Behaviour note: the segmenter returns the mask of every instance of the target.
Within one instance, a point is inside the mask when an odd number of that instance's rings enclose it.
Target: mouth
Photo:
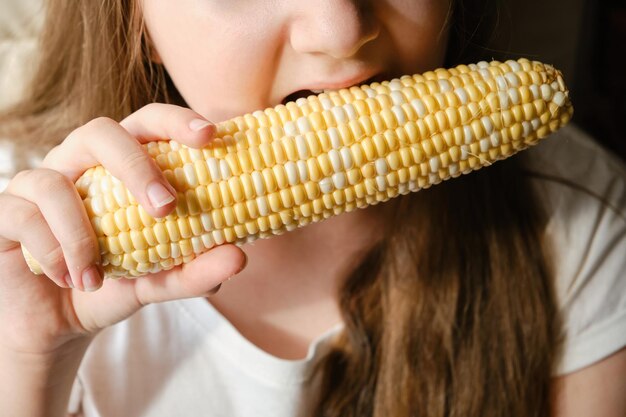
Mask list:
[[[337,91],[341,89],[342,88],[337,89],[310,90],[307,89],[299,90],[294,92],[286,96],[281,102],[282,105],[285,105],[289,102],[294,102],[301,98],[307,98],[313,95],[318,95],[323,93],[327,93],[331,91]],[[376,82],[380,83],[380,82],[388,80],[389,75],[386,73],[380,73],[363,81],[357,84],[353,85],[354,86],[368,85]],[[353,86],[351,86],[341,87],[344,88],[349,88]]]

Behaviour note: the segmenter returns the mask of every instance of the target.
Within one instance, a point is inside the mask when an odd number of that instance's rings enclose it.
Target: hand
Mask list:
[[[245,254],[237,246],[230,244],[218,246],[188,263],[169,270],[133,279],[107,279],[103,285],[98,243],[82,202],[73,184],[84,171],[93,166],[102,165],[125,185],[141,205],[154,217],[164,217],[176,207],[171,193],[176,193],[141,144],[150,141],[172,138],[191,147],[202,147],[210,141],[216,129],[191,110],[171,105],[151,104],[134,113],[119,123],[105,118],[96,119],[75,130],[59,145],[50,151],[39,168],[18,173],[0,196],[0,348],[31,354],[46,354],[62,349],[72,341],[88,338],[99,330],[125,319],[146,304],[184,298],[209,295],[223,281],[240,271],[245,266]],[[20,241],[41,265],[46,276],[37,276],[31,273],[22,256]]]

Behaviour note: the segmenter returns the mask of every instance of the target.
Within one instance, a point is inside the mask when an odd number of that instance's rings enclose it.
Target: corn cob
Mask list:
[[[539,62],[522,59],[513,61],[470,64],[361,86],[325,92],[219,123],[216,138],[204,149],[192,149],[171,139],[144,144],[178,194],[176,210],[166,217],[155,219],[142,208],[122,183],[101,166],[90,168],[77,180],[76,185],[99,241],[105,274],[109,277],[133,277],[170,269],[195,257],[213,247],[228,242],[240,245],[261,238],[267,238],[342,213],[386,201],[393,197],[422,189],[505,158],[536,143],[568,122],[573,111],[560,71]],[[32,272],[42,273],[38,264],[23,246],[23,253]]]

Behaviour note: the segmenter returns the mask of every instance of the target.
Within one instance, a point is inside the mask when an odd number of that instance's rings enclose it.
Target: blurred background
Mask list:
[[[493,44],[494,55],[503,52],[517,56],[523,56],[552,64],[563,71],[575,108],[574,122],[595,137],[597,141],[626,161],[626,132],[621,124],[626,121],[626,6],[625,0],[502,0],[503,10],[499,18],[500,31]],[[0,0],[0,108],[11,104],[20,96],[24,81],[32,69],[32,56],[35,48],[36,36],[42,21],[41,0]]]

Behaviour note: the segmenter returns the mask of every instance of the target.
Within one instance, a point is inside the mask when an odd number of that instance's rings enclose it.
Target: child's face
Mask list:
[[[162,62],[185,101],[191,108],[215,122],[280,104],[289,94],[302,90],[345,87],[360,83],[384,72],[384,79],[416,73],[440,66],[443,60],[448,33],[443,27],[451,0],[143,0],[142,6],[148,31],[155,48],[155,60]]]

